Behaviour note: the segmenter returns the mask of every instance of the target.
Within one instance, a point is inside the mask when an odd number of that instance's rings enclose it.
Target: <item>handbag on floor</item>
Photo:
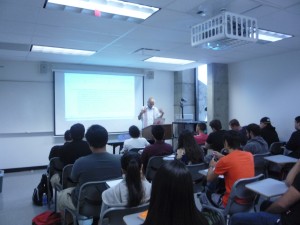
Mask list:
[[[36,216],[32,219],[32,225],[61,225],[61,217],[60,213],[58,213],[48,210]]]

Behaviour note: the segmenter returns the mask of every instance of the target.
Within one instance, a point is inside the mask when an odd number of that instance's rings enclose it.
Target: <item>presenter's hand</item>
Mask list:
[[[162,114],[164,114],[164,111],[161,109],[159,109],[159,112]]]
[[[146,108],[145,108],[141,110],[140,114],[144,114],[146,112]]]

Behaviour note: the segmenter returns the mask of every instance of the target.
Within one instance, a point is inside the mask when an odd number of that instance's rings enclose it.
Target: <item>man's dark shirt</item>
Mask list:
[[[143,165],[143,170],[145,174],[147,166],[149,159],[153,156],[158,156],[169,155],[173,153],[173,149],[171,145],[166,143],[163,142],[165,141],[156,141],[155,143],[146,147],[145,148],[141,156],[141,161]]]
[[[64,165],[70,164],[74,164],[75,161],[80,157],[88,155],[92,153],[87,142],[82,140],[75,140],[66,145],[63,146],[61,150],[61,154],[60,158]]]
[[[268,143],[268,146],[269,148],[271,144],[275,142],[279,142],[279,138],[277,133],[275,129],[275,127],[269,127],[267,126],[261,129],[261,135],[266,142]]]
[[[289,140],[286,144],[286,148],[289,150],[294,151],[289,155],[297,158],[299,158],[300,156],[300,130],[296,130],[298,131],[293,132]]]

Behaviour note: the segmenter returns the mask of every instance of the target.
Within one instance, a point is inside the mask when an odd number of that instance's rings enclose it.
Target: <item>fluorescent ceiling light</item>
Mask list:
[[[179,59],[172,58],[156,57],[153,57],[149,58],[143,61],[150,62],[163,63],[170,64],[174,64],[183,65],[195,62],[195,61]]]
[[[292,35],[289,35],[275,32],[271,31],[270,31],[259,29],[259,33],[258,38],[260,40],[274,42],[278,41],[283,39],[292,37]]]
[[[113,14],[130,17],[141,19],[146,19],[154,13],[159,10],[159,8],[151,7],[143,5],[127,2],[115,0],[107,0],[96,2],[92,1],[76,0],[69,1],[71,0],[48,0],[48,4],[49,3],[68,6],[78,8],[108,13]]]
[[[50,53],[55,54],[75,55],[89,56],[95,53],[95,51],[88,51],[84,50],[70,49],[63,48],[51,47],[44,46],[32,45],[31,51],[34,52]]]

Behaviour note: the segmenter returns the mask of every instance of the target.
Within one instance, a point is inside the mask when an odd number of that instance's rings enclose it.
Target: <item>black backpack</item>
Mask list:
[[[50,187],[49,188],[50,192],[50,196],[49,197],[48,188],[48,181],[47,174],[43,174],[40,182],[36,188],[35,188],[32,196],[32,200],[35,205],[42,206],[43,204],[42,198],[44,193],[46,194],[47,198],[48,201],[52,199],[53,192],[52,187],[50,181],[49,183]]]

